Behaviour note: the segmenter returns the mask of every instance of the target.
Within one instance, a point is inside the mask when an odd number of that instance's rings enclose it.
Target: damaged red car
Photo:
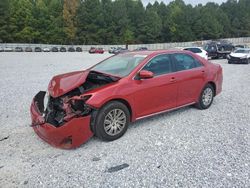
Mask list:
[[[62,148],[76,148],[85,142],[94,135],[103,140],[110,141],[120,138],[126,131],[130,123],[140,119],[186,106],[190,105],[194,105],[200,109],[208,109],[214,100],[212,99],[222,91],[222,82],[223,78],[221,66],[210,62],[189,51],[164,51],[137,51],[125,53],[113,56],[105,60],[86,70],[68,73],[53,77],[49,84],[47,91],[40,91],[34,98],[32,102],[31,109],[32,126],[36,133],[44,140],[54,146]]]

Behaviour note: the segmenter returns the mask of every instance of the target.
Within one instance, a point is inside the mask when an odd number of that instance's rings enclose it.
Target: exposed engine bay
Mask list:
[[[62,96],[55,98],[49,95],[45,96],[45,92],[38,94],[37,98],[44,99],[42,105],[38,106],[39,110],[43,115],[46,123],[50,123],[56,127],[59,127],[73,118],[77,117],[86,116],[90,114],[94,109],[84,103],[92,96],[90,95],[81,96],[88,91],[92,90],[111,83],[115,82],[119,80],[119,78],[113,76],[98,72],[94,71],[90,71],[84,83],[80,86],[67,93]]]

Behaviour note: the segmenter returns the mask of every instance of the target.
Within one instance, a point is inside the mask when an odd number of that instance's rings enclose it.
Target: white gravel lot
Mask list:
[[[94,137],[80,148],[73,150],[63,150],[54,148],[41,140],[34,132],[30,126],[29,106],[34,95],[40,90],[45,90],[52,75],[86,68],[109,56],[109,54],[97,55],[91,55],[87,53],[0,53],[0,169],[0,187],[125,187],[250,187],[250,69],[250,65],[228,65],[224,59],[215,61],[223,66],[224,74],[223,93],[214,99],[214,104],[207,110],[201,111],[193,107],[188,107],[172,112],[145,119],[132,124],[125,135],[121,138],[112,142],[104,142]],[[118,165],[123,165],[120,170]]]

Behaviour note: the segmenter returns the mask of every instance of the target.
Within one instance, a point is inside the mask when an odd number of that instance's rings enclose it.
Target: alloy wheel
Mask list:
[[[124,111],[120,109],[113,109],[105,116],[104,123],[104,130],[106,133],[107,134],[111,136],[114,136],[118,134],[123,130],[125,126],[127,121],[126,116]]]

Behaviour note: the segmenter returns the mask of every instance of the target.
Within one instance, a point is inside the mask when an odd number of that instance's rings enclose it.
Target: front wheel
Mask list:
[[[127,130],[130,120],[130,113],[127,107],[123,103],[116,101],[112,101],[107,104],[103,107],[101,109],[98,113],[97,118],[95,122],[94,129],[94,131],[97,137],[103,140],[110,141],[112,141],[117,139],[124,135]]]
[[[215,97],[215,92],[213,86],[211,84],[207,84],[203,89],[199,98],[199,102],[196,105],[197,108],[202,109],[208,109],[211,105],[213,101],[214,95]]]

